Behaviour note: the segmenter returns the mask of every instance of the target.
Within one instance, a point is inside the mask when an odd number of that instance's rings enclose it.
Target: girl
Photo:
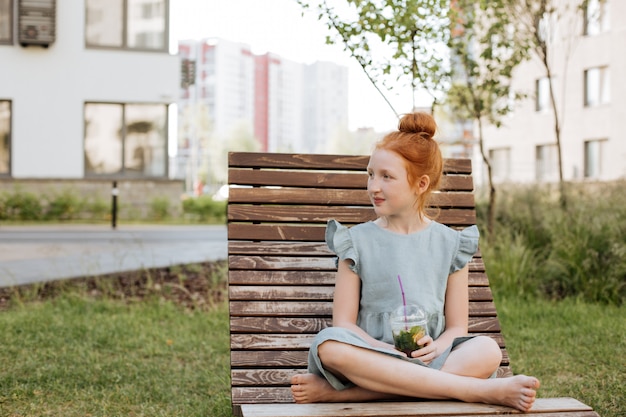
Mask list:
[[[399,130],[386,135],[375,147],[368,165],[368,192],[378,219],[348,228],[333,220],[328,221],[326,240],[328,247],[339,256],[333,307],[333,326],[319,332],[309,351],[309,373],[293,376],[291,390],[296,403],[362,401],[400,398],[449,399],[506,405],[527,412],[534,403],[539,382],[536,378],[520,375],[509,378],[491,378],[501,362],[501,352],[495,340],[485,336],[468,337],[468,263],[478,247],[478,230],[475,225],[459,232],[428,218],[425,213],[429,196],[438,186],[442,175],[443,161],[438,145],[433,138],[437,127],[434,119],[427,113],[411,113],[400,119]],[[390,313],[403,303],[398,275],[402,282],[407,304],[417,304],[426,310],[429,318],[428,333],[417,342],[423,348],[410,352],[410,357],[394,348],[389,323]]]

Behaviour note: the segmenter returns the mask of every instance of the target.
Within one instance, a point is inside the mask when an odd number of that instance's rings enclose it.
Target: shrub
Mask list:
[[[510,187],[498,193],[495,239],[481,241],[486,267],[496,290],[515,296],[532,296],[540,294],[547,298],[558,299],[573,297],[587,301],[621,305],[626,297],[626,199],[624,191],[625,182],[599,184],[568,184],[567,204],[565,210],[560,206],[557,196],[550,187]],[[479,227],[486,224],[484,202],[479,202],[477,209]]]
[[[220,222],[224,222],[226,215],[226,202],[220,201],[215,201],[209,196],[200,196],[198,197],[191,197],[183,200],[183,213],[189,216],[194,220],[205,222],[209,221]]]
[[[17,189],[12,193],[7,194],[4,200],[4,214],[7,220],[13,220],[26,221],[39,220],[43,218],[43,209],[40,200],[40,196],[35,195],[34,193],[24,192],[18,189]]]
[[[167,219],[170,215],[170,202],[169,198],[165,197],[154,197],[150,203],[150,217],[154,220],[162,220]]]
[[[83,206],[83,210],[85,217],[91,220],[110,220],[111,212],[111,203],[100,197],[95,198],[90,200],[85,201]]]
[[[80,214],[84,205],[83,201],[80,197],[70,190],[65,190],[49,198],[47,208],[45,214],[45,219],[50,220],[70,220],[78,217]]]

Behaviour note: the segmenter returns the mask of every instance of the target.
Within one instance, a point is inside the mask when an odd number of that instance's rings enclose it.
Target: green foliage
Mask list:
[[[621,305],[626,297],[626,198],[623,191],[625,185],[623,181],[609,184],[584,184],[570,185],[568,199],[571,203],[565,211],[560,205],[558,194],[549,187],[510,187],[504,192],[499,205],[494,239],[484,239],[481,244],[488,273],[493,286],[504,294],[531,298],[538,295],[551,299],[578,298],[587,301]],[[479,224],[485,225],[484,202],[479,202]]]
[[[523,61],[528,59],[530,45],[517,35],[519,23],[509,12],[507,0],[476,1],[472,0],[457,0],[454,7],[450,7],[450,20],[453,26],[452,35],[447,42],[456,64],[452,68],[453,84],[448,92],[447,103],[453,111],[467,118],[477,120],[483,118],[496,125],[500,125],[502,117],[511,111],[511,82],[513,70]]]
[[[342,5],[325,0],[312,1],[296,0],[305,9],[314,9],[320,20],[325,22],[334,35],[327,37],[327,42],[341,44],[360,65],[372,83],[386,99],[379,87],[380,83],[388,90],[409,86],[414,94],[418,88],[427,91],[436,101],[449,79],[449,65],[444,47],[449,35],[448,0],[345,0]]]
[[[111,207],[110,202],[104,201],[106,200],[102,198],[97,197],[95,198],[86,200],[83,205],[84,215],[89,220],[109,220],[111,213]]]
[[[2,199],[3,200],[2,204],[3,208],[0,212],[5,220],[10,220],[29,221],[42,219],[44,215],[41,198],[33,193],[23,191],[19,189],[15,189],[14,192],[5,194]]]
[[[170,209],[171,203],[168,197],[154,197],[150,203],[150,217],[153,219],[158,221],[167,219],[170,215]]]
[[[182,202],[184,214],[197,221],[205,222],[211,220],[217,222],[224,222],[226,217],[226,201],[215,201],[209,196],[200,196],[198,197],[191,197],[186,199]]]
[[[59,193],[48,198],[48,204],[45,213],[45,220],[70,220],[76,218],[81,212],[84,202],[79,196],[70,190],[66,189]]]

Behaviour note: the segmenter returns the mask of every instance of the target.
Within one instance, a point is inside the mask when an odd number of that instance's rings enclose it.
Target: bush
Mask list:
[[[3,208],[2,212],[6,220],[30,221],[35,220],[39,220],[43,218],[43,208],[39,197],[33,193],[25,192],[17,189],[12,193],[7,194],[4,199]]]
[[[97,197],[93,199],[85,201],[83,207],[84,215],[87,219],[92,220],[110,220],[111,214],[111,203],[102,198]]]
[[[158,221],[167,219],[170,215],[170,200],[166,197],[156,197],[151,200],[150,206],[150,218]]]
[[[50,220],[70,220],[79,217],[85,202],[80,197],[70,190],[65,190],[60,193],[50,198],[49,199],[47,208],[45,214],[45,219]]]
[[[626,198],[623,193],[624,181],[604,184],[577,184],[568,186],[567,209],[562,208],[555,193],[548,187],[511,187],[506,190],[499,190],[494,239],[480,241],[488,273],[495,290],[507,295],[532,297],[539,294],[551,299],[574,297],[593,302],[621,305],[626,296]],[[486,225],[485,202],[481,201],[478,206],[478,226]]]
[[[215,201],[209,196],[200,196],[198,197],[192,197],[184,199],[182,203],[184,214],[189,216],[194,220],[205,222],[209,221],[224,222],[226,217],[226,202],[222,201]]]

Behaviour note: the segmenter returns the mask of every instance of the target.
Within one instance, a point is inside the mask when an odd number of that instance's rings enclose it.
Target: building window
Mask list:
[[[165,177],[167,173],[167,118],[168,110],[166,105],[95,103],[85,103],[85,138],[84,142],[85,158],[85,175],[90,176],[141,177]]]
[[[12,6],[13,0],[0,0],[0,44],[12,44],[13,40],[13,11]]]
[[[604,153],[604,148],[606,143],[606,139],[602,139],[600,140],[589,140],[584,142],[584,177],[590,179],[601,179]]]
[[[558,180],[558,162],[557,149],[556,145],[538,145],[536,148],[535,164],[536,168],[536,180],[539,182],[550,182]]]
[[[169,0],[86,0],[86,21],[85,25],[86,43],[87,47],[98,47],[140,50],[168,51],[168,37],[169,17],[167,13]]]
[[[609,0],[587,0],[586,5],[584,8],[584,35],[591,36],[606,32],[610,30],[610,25]]]
[[[536,111],[541,112],[550,110],[552,108],[551,104],[549,86],[549,81],[548,77],[544,77],[536,80]]]
[[[489,150],[489,157],[491,162],[492,174],[492,178],[494,182],[504,182],[510,179],[510,148],[500,148],[498,149],[493,149]]]
[[[585,91],[584,98],[584,105],[587,107],[592,107],[611,102],[610,101],[610,73],[608,67],[598,67],[585,70],[584,75],[584,87]]]
[[[11,154],[10,150],[11,140],[11,102],[6,100],[0,100],[0,176],[5,175],[9,175],[11,166],[10,164],[11,160]]]

